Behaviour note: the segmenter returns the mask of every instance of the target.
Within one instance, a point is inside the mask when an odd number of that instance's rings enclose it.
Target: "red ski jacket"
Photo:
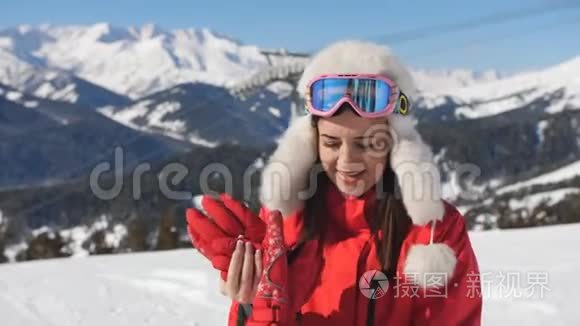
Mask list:
[[[374,193],[370,192],[359,198],[346,198],[334,187],[326,187],[325,200],[325,236],[319,245],[321,253],[318,261],[301,265],[312,266],[312,270],[304,269],[289,286],[295,291],[307,291],[307,299],[296,314],[297,324],[306,326],[341,325],[480,325],[481,319],[482,302],[478,263],[470,242],[464,219],[455,207],[445,201],[445,217],[432,228],[432,224],[411,226],[403,242],[397,266],[396,276],[385,283],[378,277],[381,290],[373,299],[368,298],[367,283],[360,277],[371,276],[381,269],[373,236],[365,217],[365,212],[369,212],[375,203]],[[404,271],[409,251],[414,245],[426,245],[432,242],[445,244],[453,250],[457,260],[451,277],[446,279],[445,286],[431,287],[420,287]],[[303,226],[303,211],[299,211],[284,219],[284,241],[290,253],[294,252],[298,261],[303,254],[296,245]],[[232,301],[229,317],[229,325],[243,325],[250,308]],[[304,289],[302,284],[317,284],[311,288]],[[267,210],[263,208],[260,213],[260,218],[266,216]],[[317,278],[314,283],[306,280],[313,277]],[[439,275],[431,275],[435,280]]]

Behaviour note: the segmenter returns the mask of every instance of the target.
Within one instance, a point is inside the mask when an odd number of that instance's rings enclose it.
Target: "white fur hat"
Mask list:
[[[431,239],[430,244],[414,246],[406,259],[405,271],[414,275],[418,273],[447,273],[450,277],[456,265],[456,258],[451,248],[444,244],[433,244],[436,221],[442,220],[444,216],[444,206],[441,196],[440,177],[430,147],[424,143],[415,128],[416,121],[410,116],[394,114],[388,118],[394,143],[391,154],[391,166],[397,177],[405,207],[414,225],[425,226],[431,222]],[[311,126],[311,115],[306,115],[295,119],[279,140],[278,146],[263,170],[260,197],[263,206],[270,210],[280,210],[285,217],[304,207],[304,201],[300,194],[308,188],[312,168],[317,160],[316,130]],[[342,41],[328,46],[315,55],[306,67],[298,84],[298,92],[304,96],[308,82],[319,74],[363,73],[381,74],[395,81],[403,92],[412,100],[418,92],[410,73],[388,48],[372,43],[360,41]]]

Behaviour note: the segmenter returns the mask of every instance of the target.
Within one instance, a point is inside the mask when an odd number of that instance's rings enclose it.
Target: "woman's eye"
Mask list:
[[[360,149],[365,150],[370,149],[372,147],[371,144],[365,143],[356,143],[355,146]]]
[[[325,147],[331,148],[335,148],[339,147],[340,144],[336,142],[325,142],[323,143]]]

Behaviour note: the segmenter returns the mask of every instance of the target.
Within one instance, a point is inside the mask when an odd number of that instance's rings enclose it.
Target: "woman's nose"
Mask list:
[[[341,163],[353,163],[357,162],[357,155],[355,151],[352,147],[347,145],[343,145],[340,149],[339,154],[339,158],[338,158]]]

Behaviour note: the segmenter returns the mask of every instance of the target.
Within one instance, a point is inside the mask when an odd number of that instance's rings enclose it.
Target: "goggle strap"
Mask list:
[[[401,90],[400,92],[399,98],[397,101],[397,105],[394,111],[396,113],[403,115],[408,115],[410,106],[410,103],[408,98]]]

